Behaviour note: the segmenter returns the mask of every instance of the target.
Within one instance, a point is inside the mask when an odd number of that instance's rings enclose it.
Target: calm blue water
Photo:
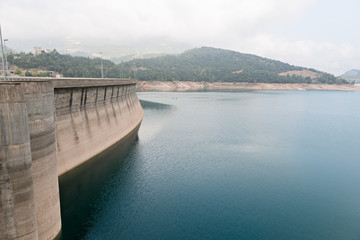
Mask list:
[[[138,93],[140,99],[168,105],[143,102],[145,117],[137,139],[129,140],[125,149],[118,146],[98,157],[93,165],[83,167],[60,179],[63,226],[63,239],[196,239],[327,239],[360,239],[360,93],[353,92],[303,91],[268,91],[264,92],[200,92],[178,93]]]

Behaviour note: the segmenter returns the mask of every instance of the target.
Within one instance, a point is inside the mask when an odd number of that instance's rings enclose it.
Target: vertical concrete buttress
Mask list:
[[[36,216],[34,197],[32,171],[32,165],[28,121],[28,113],[22,90],[20,84],[8,83],[0,83],[0,179],[0,239],[38,239]]]
[[[53,239],[61,232],[61,222],[59,192],[56,153],[55,120],[54,93],[53,83],[50,81],[35,81],[31,82],[22,82],[21,85],[23,89],[27,107],[30,137],[30,142],[32,157],[32,172],[34,188],[34,196],[36,212],[38,235],[40,240],[48,240]]]

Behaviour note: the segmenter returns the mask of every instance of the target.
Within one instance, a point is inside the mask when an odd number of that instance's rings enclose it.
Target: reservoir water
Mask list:
[[[180,92],[164,93],[150,92],[138,94],[143,106],[145,115],[138,137],[130,136],[126,143],[112,148],[95,159],[60,178],[60,191],[63,227],[63,239],[179,239],[183,240],[200,239],[277,239],[360,239],[360,92],[314,91],[256,91],[251,92]]]

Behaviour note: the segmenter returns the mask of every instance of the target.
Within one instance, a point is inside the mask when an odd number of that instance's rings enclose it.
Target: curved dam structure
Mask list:
[[[143,111],[135,91],[136,81],[112,80],[79,80],[74,88],[73,81],[63,80],[58,80],[54,82],[55,96],[56,120],[57,156],[58,166],[58,176],[67,172],[103,151],[125,137],[139,127],[143,117]]]
[[[54,79],[16,78],[9,82],[0,82],[0,239],[55,239],[61,232],[60,202],[59,198],[58,177],[75,168],[123,139],[130,134],[137,131],[143,118],[143,112],[135,91],[136,80],[122,79],[76,79],[72,78]]]

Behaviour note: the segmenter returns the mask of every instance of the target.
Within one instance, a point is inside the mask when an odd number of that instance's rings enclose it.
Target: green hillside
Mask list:
[[[232,82],[261,82],[284,83],[342,83],[343,81],[330,74],[317,71],[313,69],[308,69],[294,66],[278,61],[272,60],[249,54],[244,54],[233,51],[206,47],[189,50],[179,55],[169,55],[155,58],[145,59],[139,59],[121,63],[119,66],[121,70],[127,72],[132,69],[136,71],[136,77],[141,80],[160,80],[164,81],[168,80],[187,81],[206,81],[211,82],[215,81]],[[306,70],[315,76],[311,77],[298,75],[286,76],[281,76],[278,74],[290,71],[301,71]]]
[[[314,70],[290,65],[276,60],[272,60],[249,54],[243,54],[234,51],[205,47],[190,50],[178,55],[168,55],[145,59],[139,59],[123,62],[117,65],[111,61],[103,60],[105,77],[135,77],[140,80],[149,81],[149,80],[172,81],[201,81],[212,82],[216,81],[231,82],[260,82],[283,83],[346,83],[343,80],[332,75]],[[12,54],[8,58],[9,62],[23,69],[40,69],[59,72],[66,77],[100,77],[100,58],[93,59],[84,57],[75,57],[68,55],[59,54],[55,49],[50,53],[45,53],[35,56],[29,53]]]
[[[58,72],[59,73],[66,77],[88,77],[101,78],[101,69],[100,71],[101,59],[99,58],[95,58],[81,57],[61,54],[54,50],[50,53],[46,53],[44,52],[36,56],[30,53],[26,53],[10,54],[8,58],[9,63],[13,64],[22,69],[28,70],[33,69],[39,69]],[[119,77],[120,72],[118,66],[112,62],[107,60],[103,60],[104,73],[106,74],[106,77]]]

